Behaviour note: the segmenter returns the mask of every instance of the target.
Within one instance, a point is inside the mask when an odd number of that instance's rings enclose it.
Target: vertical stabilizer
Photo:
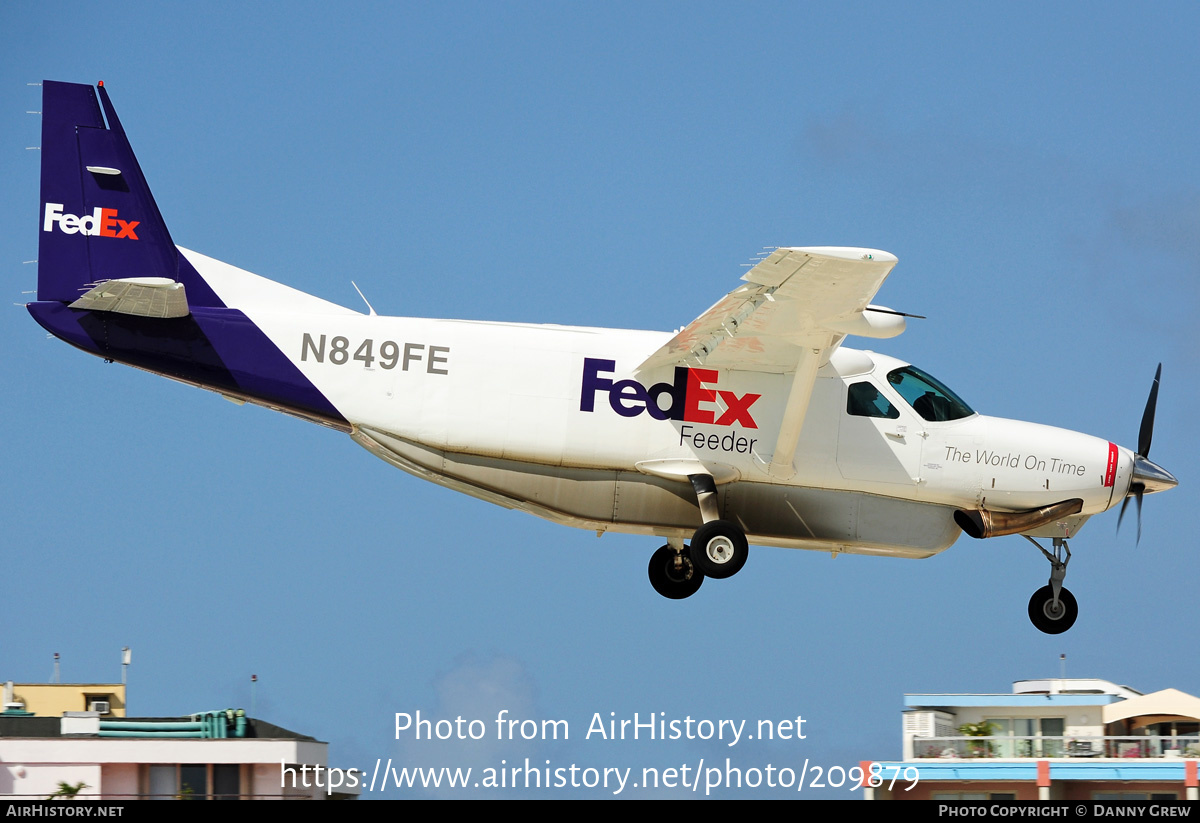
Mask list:
[[[38,284],[38,301],[74,302],[97,281],[142,277],[166,278],[185,284],[189,305],[218,306],[224,305],[176,249],[105,89],[84,85],[47,81],[43,82],[41,196]]]

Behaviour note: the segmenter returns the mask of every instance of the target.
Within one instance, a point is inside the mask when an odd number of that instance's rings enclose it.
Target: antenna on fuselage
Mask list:
[[[377,316],[377,314],[361,290],[354,281],[351,281],[352,285],[369,309],[369,316]]]

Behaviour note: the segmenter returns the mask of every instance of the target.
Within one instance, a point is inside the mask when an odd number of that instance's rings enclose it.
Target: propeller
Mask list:
[[[1139,483],[1131,483],[1130,490],[1122,504],[1119,514],[1117,528],[1118,534],[1127,507],[1131,497],[1135,497],[1137,502],[1136,508],[1138,525],[1136,546],[1140,544],[1141,528],[1142,501],[1144,492],[1144,485]]]
[[[1158,491],[1175,486],[1177,480],[1169,473],[1147,459],[1152,441],[1153,429],[1161,371],[1161,362],[1156,372],[1140,426],[1137,452],[1135,456],[1133,472],[1128,492],[1120,510],[1117,527],[1118,533],[1131,497],[1136,499],[1137,519],[1137,543],[1140,544],[1142,525],[1142,500],[1150,485],[1149,492]]]

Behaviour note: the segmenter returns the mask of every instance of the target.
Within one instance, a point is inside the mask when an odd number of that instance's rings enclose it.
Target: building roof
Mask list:
[[[0,713],[0,738],[41,738],[95,736],[62,734],[63,717],[29,716],[6,716]],[[259,719],[246,718],[247,730],[244,738],[226,738],[230,739],[242,739],[249,738],[306,741],[316,741],[313,737],[297,733]],[[191,716],[178,717],[126,718],[119,719],[125,723],[177,723],[191,721]],[[158,736],[152,732],[147,732],[144,737],[151,738]]]
[[[1104,706],[1122,701],[1121,696],[1102,694],[967,694],[945,695],[913,694],[905,696],[905,707],[909,709],[934,709],[943,708],[948,709],[968,707],[1014,707],[1079,706]]]
[[[1103,707],[1103,722],[1107,724],[1135,717],[1140,719],[1139,725],[1146,725],[1183,718],[1200,722],[1200,698],[1193,696],[1172,688],[1128,699],[1116,704]]]
[[[1128,687],[1095,678],[1079,679],[1056,678],[1014,681],[1012,693],[989,694],[985,693],[961,694],[905,694],[905,707],[910,709],[921,708],[926,709],[976,707],[1010,707],[1029,708],[1079,706],[1104,706],[1141,697],[1141,693]]]

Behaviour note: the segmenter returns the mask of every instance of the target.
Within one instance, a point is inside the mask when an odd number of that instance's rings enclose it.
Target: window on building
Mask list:
[[[979,801],[1015,801],[1017,797],[1016,792],[932,792],[932,799],[936,801],[949,802],[958,801],[962,802]]]
[[[146,795],[154,799],[238,799],[241,792],[241,767],[237,764],[167,764],[147,766],[145,776]]]
[[[240,792],[240,766],[236,764],[213,764],[212,768],[212,792],[214,799],[238,799]]]
[[[936,801],[983,801],[988,800],[988,794],[984,792],[933,792],[932,799]]]
[[[1041,738],[1041,757],[1064,757],[1063,737],[1065,733],[1065,718],[1040,718],[1039,723],[1039,734]]]
[[[1064,752],[1063,737],[1065,729],[1065,718],[987,718],[986,722],[991,723],[994,728],[991,756],[1004,758],[1045,757],[1062,757]]]

